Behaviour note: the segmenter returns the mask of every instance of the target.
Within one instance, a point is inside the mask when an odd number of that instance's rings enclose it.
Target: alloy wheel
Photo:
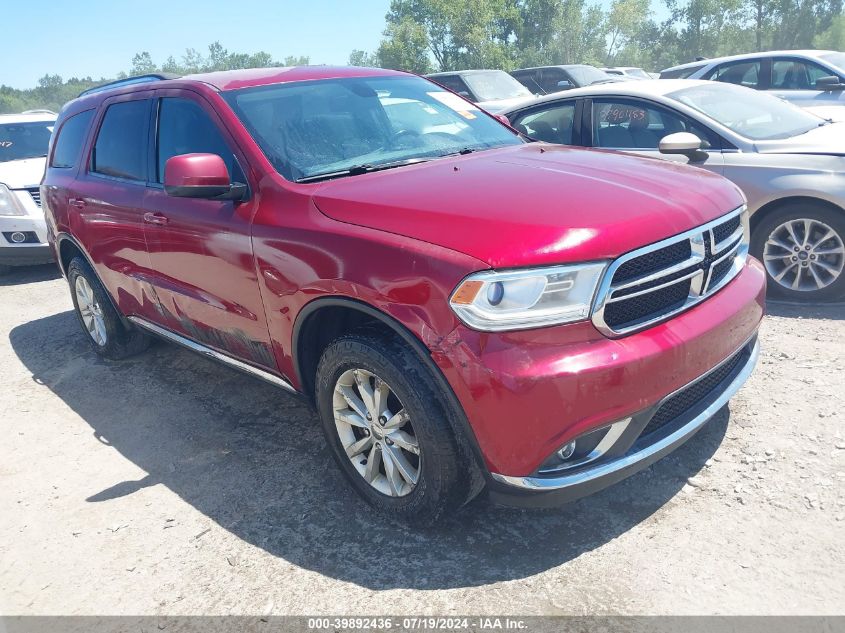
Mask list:
[[[353,369],[344,372],[337,380],[333,395],[333,410],[336,429],[342,445],[353,467],[368,484],[381,493],[393,497],[401,497],[411,493],[419,480],[421,464],[420,448],[410,416],[388,383],[373,373],[362,369]]]
[[[838,279],[845,268],[845,245],[842,237],[830,226],[818,220],[805,218],[785,221],[772,231],[764,245],[763,258],[766,269],[772,279],[782,287],[796,291],[817,291],[830,285]]]
[[[80,275],[76,277],[74,286],[78,309],[84,325],[88,333],[97,345],[101,346],[105,346],[107,341],[107,336],[105,322],[102,310],[94,294],[92,287],[85,277]]]

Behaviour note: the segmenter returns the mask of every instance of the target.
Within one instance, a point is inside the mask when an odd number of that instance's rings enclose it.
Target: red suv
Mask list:
[[[765,273],[758,262],[747,257],[748,229],[742,194],[729,181],[700,170],[643,158],[531,142],[472,104],[425,79],[398,72],[357,68],[301,67],[222,72],[184,77],[140,76],[89,91],[65,106],[56,125],[41,193],[52,243],[86,335],[99,355],[115,360],[142,351],[156,334],[305,397],[313,403],[337,463],[361,497],[388,515],[429,523],[486,489],[494,501],[548,506],[600,489],[657,460],[693,435],[743,385],[757,358],[756,332],[764,311]]]

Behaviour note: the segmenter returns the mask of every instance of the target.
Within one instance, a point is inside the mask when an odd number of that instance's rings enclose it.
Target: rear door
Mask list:
[[[203,344],[259,366],[275,369],[263,305],[258,286],[251,242],[251,221],[255,208],[254,196],[246,201],[197,199],[168,196],[163,187],[165,163],[172,156],[191,153],[213,153],[221,156],[227,165],[232,181],[246,182],[243,157],[209,104],[199,95],[190,90],[158,90],[153,104],[154,114],[152,176],[143,201],[145,231],[153,273],[151,279],[161,303],[166,327]]]
[[[150,261],[144,236],[142,207],[149,171],[149,125],[152,92],[146,91],[106,99],[101,107],[95,124],[96,132],[84,165],[74,183],[68,201],[70,226],[88,253],[99,277],[124,314],[150,316],[157,314],[157,300],[149,283]]]

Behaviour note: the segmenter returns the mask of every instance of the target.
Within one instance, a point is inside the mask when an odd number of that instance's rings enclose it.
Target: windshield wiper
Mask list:
[[[466,155],[480,150],[477,148],[465,147],[461,149],[453,152],[442,154],[441,153],[440,157],[446,157],[462,155]]]
[[[424,162],[431,160],[428,158],[414,158],[384,163],[378,163],[374,164],[366,163],[352,166],[346,169],[315,174],[302,177],[296,180],[297,183],[304,183],[315,182],[348,176],[360,175]]]

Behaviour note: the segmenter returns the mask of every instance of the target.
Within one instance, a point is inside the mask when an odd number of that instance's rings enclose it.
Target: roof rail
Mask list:
[[[143,83],[180,78],[180,75],[169,73],[150,73],[126,78],[113,81],[90,88],[83,91],[77,96],[80,97],[95,93],[109,89]]]
[[[49,109],[43,108],[45,109],[32,109],[22,112],[22,114],[44,114],[57,115],[57,113]]]

